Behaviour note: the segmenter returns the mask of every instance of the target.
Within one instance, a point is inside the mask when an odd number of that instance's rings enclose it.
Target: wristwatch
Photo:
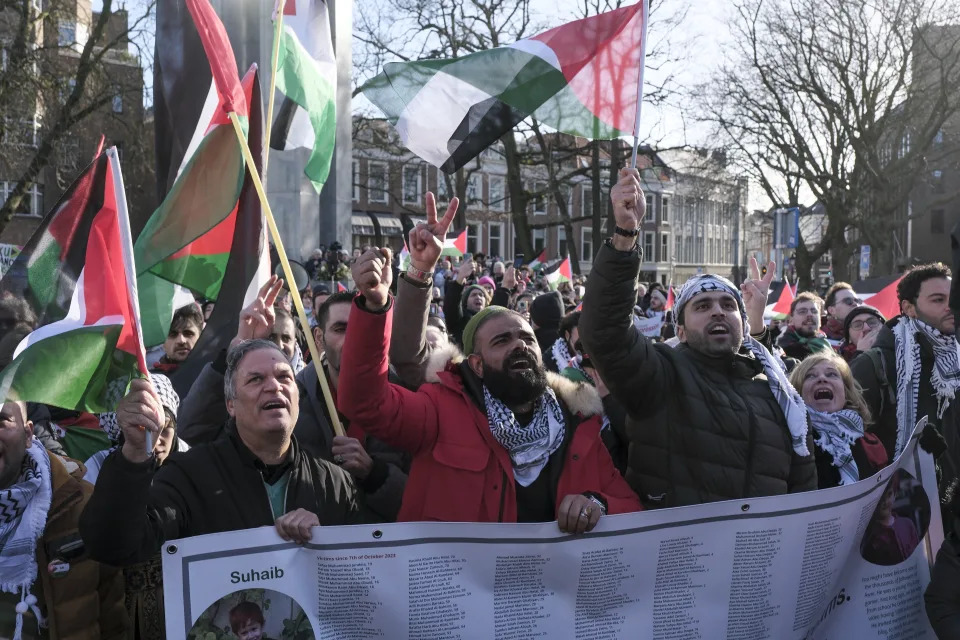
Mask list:
[[[411,264],[407,267],[406,274],[407,278],[412,280],[416,283],[423,284],[432,284],[434,275],[434,271],[424,271],[417,268]]]
[[[618,226],[615,226],[614,233],[621,236],[632,238],[638,238],[640,231],[639,227],[633,230],[629,230],[622,228]]]
[[[598,506],[601,512],[601,515],[607,515],[607,507],[600,499],[593,495],[585,494],[587,498]]]

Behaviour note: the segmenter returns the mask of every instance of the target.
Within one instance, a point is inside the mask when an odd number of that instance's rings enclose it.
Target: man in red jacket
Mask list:
[[[593,530],[602,514],[638,511],[641,507],[638,499],[615,468],[600,437],[602,405],[592,388],[546,373],[533,329],[521,315],[502,307],[489,307],[476,314],[463,330],[464,358],[453,358],[416,393],[388,382],[388,348],[392,332],[391,259],[390,250],[371,250],[358,259],[353,269],[354,279],[360,293],[351,311],[342,359],[338,399],[342,412],[368,433],[414,455],[398,521],[548,522],[556,519],[562,531],[576,533]],[[427,221],[410,231],[411,267],[401,276],[409,285],[431,287],[433,272],[458,203],[454,197],[444,218],[438,221],[434,197],[427,193]]]

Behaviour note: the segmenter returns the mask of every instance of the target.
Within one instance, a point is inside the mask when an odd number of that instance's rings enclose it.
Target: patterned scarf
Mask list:
[[[154,371],[149,374],[154,387],[160,399],[162,406],[170,412],[172,416],[177,417],[180,399],[172,384],[171,380],[165,375]],[[99,426],[108,436],[113,443],[119,442],[121,431],[117,421],[115,412],[107,412],[99,414]]]
[[[941,419],[960,386],[960,346],[955,336],[947,336],[919,319],[903,316],[893,328],[896,348],[897,394],[897,418],[898,430],[894,458],[901,452],[908,442],[918,418],[917,409],[921,372],[920,346],[916,338],[917,333],[925,334],[934,352],[931,383],[938,399],[937,420]]]
[[[864,434],[863,418],[855,411],[850,409],[843,409],[839,411],[830,413],[821,412],[808,407],[807,411],[815,433],[815,445],[832,456],[832,464],[839,470],[841,478],[840,485],[855,484],[859,479],[859,470],[853,458],[852,447]]]
[[[684,306],[700,293],[721,291],[731,294],[737,301],[743,324],[743,344],[757,359],[762,366],[772,393],[784,414],[791,437],[792,447],[796,454],[803,457],[811,455],[806,443],[808,428],[806,406],[799,394],[789,382],[786,376],[786,368],[779,356],[772,354],[759,342],[750,336],[750,327],[741,295],[731,282],[722,277],[709,274],[703,274],[692,277],[683,285],[675,305],[676,317],[681,317]]]
[[[515,480],[523,487],[529,486],[535,481],[553,453],[561,446],[564,436],[564,417],[559,403],[552,389],[547,389],[537,401],[533,418],[526,426],[520,424],[511,410],[499,400],[494,397],[484,385],[484,397],[487,416],[492,435],[507,451],[511,457]]]
[[[566,367],[572,367],[582,372],[583,371],[578,358],[571,356],[568,345],[566,340],[561,335],[554,343],[551,349],[552,355],[557,366],[558,371],[562,373]]]
[[[20,475],[13,485],[5,489],[0,489],[0,591],[21,594],[21,601],[38,613],[35,596],[28,593],[37,576],[36,547],[45,526],[52,499],[52,488],[50,460],[45,449],[35,438],[27,449]],[[14,638],[19,638],[22,630],[23,614],[18,612]]]

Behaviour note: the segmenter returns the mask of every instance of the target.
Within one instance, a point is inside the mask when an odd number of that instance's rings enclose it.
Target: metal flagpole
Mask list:
[[[643,0],[643,15],[642,38],[640,49],[639,70],[637,93],[637,105],[636,116],[633,135],[633,144],[630,167],[636,169],[639,141],[639,133],[642,105],[644,81],[645,58],[647,39],[647,32],[649,17],[649,0]]]

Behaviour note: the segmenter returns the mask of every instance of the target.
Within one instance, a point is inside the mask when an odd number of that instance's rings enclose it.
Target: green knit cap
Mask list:
[[[489,316],[505,313],[512,313],[507,307],[492,305],[486,307],[474,315],[467,323],[464,329],[462,338],[464,353],[467,355],[473,354],[475,333],[480,324]]]

